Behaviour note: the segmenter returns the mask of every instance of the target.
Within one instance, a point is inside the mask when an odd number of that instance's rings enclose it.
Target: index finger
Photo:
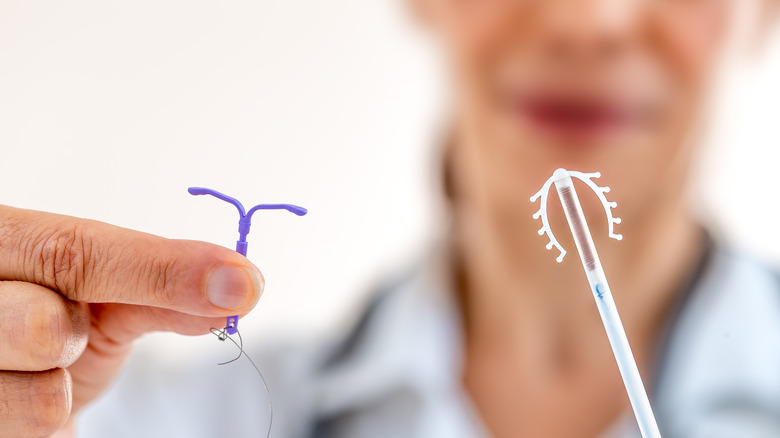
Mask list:
[[[226,248],[203,242],[168,239],[95,221],[53,214],[0,206],[0,279],[24,281],[42,285],[59,292],[70,300],[91,303],[121,303],[161,307],[201,316],[226,316],[245,312],[254,307],[262,292],[263,280],[259,270],[244,257]]]

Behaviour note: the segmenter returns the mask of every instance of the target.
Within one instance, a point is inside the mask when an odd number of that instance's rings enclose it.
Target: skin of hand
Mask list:
[[[104,391],[116,376],[132,349],[135,340],[146,332],[169,331],[187,335],[207,334],[211,327],[222,327],[227,316],[247,313],[257,304],[265,283],[260,271],[244,257],[229,249],[203,242],[168,239],[89,220],[0,206],[0,329],[4,334],[0,340],[0,437],[18,438],[47,436],[70,437],[73,433],[73,415]]]

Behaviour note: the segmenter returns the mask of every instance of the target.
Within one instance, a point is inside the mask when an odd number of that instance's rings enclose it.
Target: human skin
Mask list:
[[[211,327],[222,327],[226,316],[246,313],[254,307],[263,291],[263,276],[247,259],[228,249],[203,242],[172,240],[93,221],[0,206],[0,329],[4,334],[0,341],[0,437],[18,438],[51,436],[68,437],[73,435],[73,415],[102,392],[116,376],[139,336],[149,331],[170,331],[188,335],[206,334]]]
[[[608,197],[620,203],[615,212],[623,220],[616,230],[626,238],[620,243],[608,239],[603,210],[594,195],[581,188],[580,197],[645,383],[651,383],[661,329],[701,253],[703,236],[686,197],[688,180],[697,156],[700,133],[721,62],[747,20],[778,3],[750,0],[417,0],[411,2],[417,15],[444,48],[450,67],[454,94],[452,139],[447,155],[452,204],[454,261],[465,325],[463,383],[484,423],[494,437],[596,437],[629,409],[627,398],[556,195],[551,195],[549,210],[553,231],[570,253],[560,266],[536,232],[541,224],[530,218],[539,206],[527,200],[558,167],[604,174],[599,183],[613,187]]]

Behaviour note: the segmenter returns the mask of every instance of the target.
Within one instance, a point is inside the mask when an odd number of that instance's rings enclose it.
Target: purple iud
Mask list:
[[[244,256],[247,254],[248,243],[246,237],[250,230],[252,215],[258,210],[274,210],[283,209],[291,212],[299,216],[307,215],[307,211],[305,208],[288,204],[260,204],[253,207],[247,212],[245,212],[244,206],[236,199],[211,189],[196,187],[191,187],[187,191],[193,195],[211,195],[217,198],[232,204],[238,209],[240,215],[238,231],[239,231],[239,239],[236,244],[236,251]],[[227,333],[232,335],[237,332],[237,328],[239,315],[228,317],[225,329]]]

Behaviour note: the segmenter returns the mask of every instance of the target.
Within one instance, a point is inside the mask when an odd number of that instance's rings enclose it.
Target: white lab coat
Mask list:
[[[461,330],[457,310],[437,257],[433,257],[412,275],[376,294],[376,298],[350,334],[334,342],[311,340],[268,351],[253,352],[271,388],[275,410],[273,438],[472,438],[489,436],[460,385]],[[650,395],[664,438],[780,438],[780,274],[745,255],[713,247],[669,327]],[[215,374],[213,361],[202,361],[203,365],[171,370],[155,364],[155,357],[135,357],[116,384],[100,399],[80,414],[77,430],[78,438],[131,437],[265,437],[268,421],[266,396],[254,372],[246,362],[232,364],[230,371]],[[640,434],[629,410],[604,433],[601,438],[638,438]]]

